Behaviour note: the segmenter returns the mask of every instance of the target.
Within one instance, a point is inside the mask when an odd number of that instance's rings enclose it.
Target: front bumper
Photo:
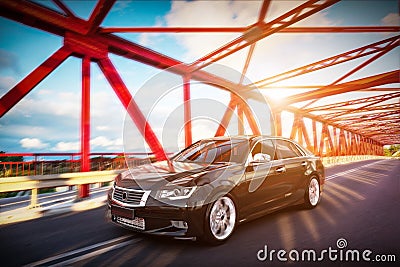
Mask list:
[[[106,214],[107,219],[118,225],[134,231],[151,234],[185,238],[197,237],[203,235],[204,227],[204,221],[206,208],[201,206],[197,207],[188,207],[174,206],[163,203],[149,197],[145,206],[141,207],[126,207],[114,201],[109,193]]]

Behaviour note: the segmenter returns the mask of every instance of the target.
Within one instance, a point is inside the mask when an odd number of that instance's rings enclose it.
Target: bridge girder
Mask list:
[[[296,138],[319,155],[328,153],[332,155],[362,153],[382,154],[382,145],[388,142],[400,142],[400,136],[395,127],[385,127],[377,122],[384,120],[397,123],[398,106],[388,104],[377,106],[377,104],[398,98],[400,93],[395,93],[313,107],[308,106],[317,99],[353,91],[386,90],[378,86],[400,83],[400,71],[396,70],[343,83],[339,82],[398,46],[400,42],[399,36],[395,36],[270,77],[249,85],[241,85],[253,55],[257,42],[275,33],[321,33],[394,32],[399,31],[400,27],[371,26],[367,27],[289,27],[295,23],[316,13],[338,2],[337,0],[307,1],[270,22],[264,22],[271,0],[264,0],[260,8],[259,16],[254,24],[244,27],[196,28],[192,27],[160,28],[147,27],[133,28],[104,28],[100,26],[116,1],[99,0],[88,20],[79,19],[61,0],[52,0],[64,13],[58,12],[29,1],[17,0],[13,1],[0,1],[0,15],[4,17],[60,36],[64,38],[64,45],[0,99],[0,116],[4,115],[39,83],[71,55],[83,58],[83,65],[87,65],[87,60],[97,62],[123,104],[139,129],[145,129],[142,133],[158,159],[165,159],[166,155],[159,141],[137,107],[128,105],[135,102],[107,56],[111,53],[161,69],[167,69],[183,77],[185,86],[185,103],[190,103],[190,80],[197,80],[214,85],[221,89],[231,92],[232,98],[215,135],[222,135],[234,112],[238,112],[239,117],[245,116],[248,120],[253,132],[257,133],[258,129],[247,106],[235,97],[238,91],[250,91],[254,85],[265,89],[277,82],[359,58],[372,55],[372,57],[330,85],[314,88],[310,91],[288,97],[285,102],[285,107],[273,107],[277,134],[282,134],[282,110],[292,112],[295,116],[290,137]],[[241,32],[241,36],[190,64],[184,64],[180,61],[114,35],[117,32]],[[204,71],[201,69],[250,45],[242,73],[242,79],[238,84]],[[349,114],[356,114],[379,110],[379,115],[366,115],[365,119],[346,123]],[[191,127],[189,123],[185,127],[186,146],[191,143]],[[373,129],[372,135],[356,127],[358,123],[364,123]],[[311,101],[306,107],[300,109],[292,105],[304,101]],[[190,121],[190,106],[185,104],[185,121]],[[306,126],[304,118],[312,119],[312,133]],[[316,115],[317,111],[334,111],[334,113]],[[81,142],[87,145],[88,140],[86,136]],[[337,110],[341,107],[349,107],[349,110]],[[357,104],[367,104],[361,107],[353,108]],[[379,129],[387,135],[379,135]],[[322,125],[318,131],[317,123]],[[83,80],[91,78],[86,75]],[[89,150],[84,153],[89,156]],[[86,150],[82,145],[82,151]]]

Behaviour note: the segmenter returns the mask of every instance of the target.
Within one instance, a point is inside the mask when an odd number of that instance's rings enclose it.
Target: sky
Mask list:
[[[0,119],[0,150],[8,152],[76,152],[80,150],[81,59],[70,57],[10,111]],[[248,26],[256,21],[262,1],[117,1],[101,25],[102,27],[135,26],[233,26]],[[147,115],[156,134],[168,151],[174,152],[184,146],[181,77],[166,73],[143,64],[110,54],[110,58],[141,109]],[[268,37],[258,43],[247,73],[247,84],[252,82],[396,35],[395,33],[321,34],[282,34]],[[148,148],[133,125],[113,91],[96,64],[91,63],[91,152],[118,152],[123,151],[142,152]],[[63,42],[63,38],[0,17],[0,98],[4,94],[59,48]],[[351,1],[345,0],[292,26],[359,26],[400,25],[398,1]],[[239,36],[238,34],[202,34],[118,33],[121,37],[187,63],[192,62]],[[191,92],[193,100],[193,128],[194,140],[212,136],[229,100],[229,94],[210,86],[194,82]],[[281,89],[292,84],[312,85],[328,84],[370,57],[365,58],[278,83],[276,90],[266,90],[265,94],[275,101],[289,94],[301,91]],[[207,68],[235,82],[239,81],[248,50],[246,49],[225,58]],[[351,80],[398,69],[400,65],[399,47],[345,80]],[[271,20],[304,2],[274,0],[268,10],[266,21]],[[66,5],[79,17],[87,20],[95,5],[96,1],[65,1]],[[365,92],[321,99],[318,104],[328,103],[332,101],[343,101],[352,97],[364,97],[375,94]],[[284,114],[284,135],[289,133],[292,118],[289,114]],[[50,1],[34,1],[54,9],[58,8]],[[232,124],[228,130],[235,135],[236,124]],[[266,118],[260,115],[260,124]]]

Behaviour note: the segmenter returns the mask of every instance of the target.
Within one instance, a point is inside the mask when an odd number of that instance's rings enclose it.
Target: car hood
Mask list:
[[[226,169],[226,167],[231,165],[230,163],[212,164],[204,164],[169,161],[161,161],[155,163],[142,165],[138,167],[132,168],[118,175],[115,181],[117,186],[128,188],[148,190],[150,189],[159,188],[169,185],[186,186],[191,186],[196,185],[198,179],[204,175],[217,170]]]

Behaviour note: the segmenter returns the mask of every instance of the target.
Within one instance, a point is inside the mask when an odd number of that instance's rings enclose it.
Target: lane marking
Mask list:
[[[78,249],[68,252],[54,256],[48,258],[32,263],[23,266],[27,267],[30,267],[44,265],[47,263],[65,258],[71,256],[90,250],[103,246],[118,242],[120,242],[133,237],[133,236],[129,234],[130,235],[124,235],[124,236],[105,241],[92,245]],[[127,242],[139,241],[139,239],[137,240],[130,240],[123,242],[124,244]],[[110,247],[114,247],[119,244],[115,244],[117,245],[113,245]],[[107,249],[108,247],[104,248],[102,249]],[[59,262],[58,264],[55,265],[59,265]]]
[[[58,266],[68,266],[77,262],[85,260],[110,251],[127,246],[128,245],[136,243],[140,241],[139,239],[135,240],[130,240],[117,244],[94,251],[71,259],[56,263],[57,264],[49,265],[49,267]]]
[[[383,162],[378,161],[365,165],[363,165],[359,167],[347,170],[347,171],[340,172],[326,177],[326,181],[340,177],[344,175],[348,174],[361,170],[363,168],[364,168]]]

